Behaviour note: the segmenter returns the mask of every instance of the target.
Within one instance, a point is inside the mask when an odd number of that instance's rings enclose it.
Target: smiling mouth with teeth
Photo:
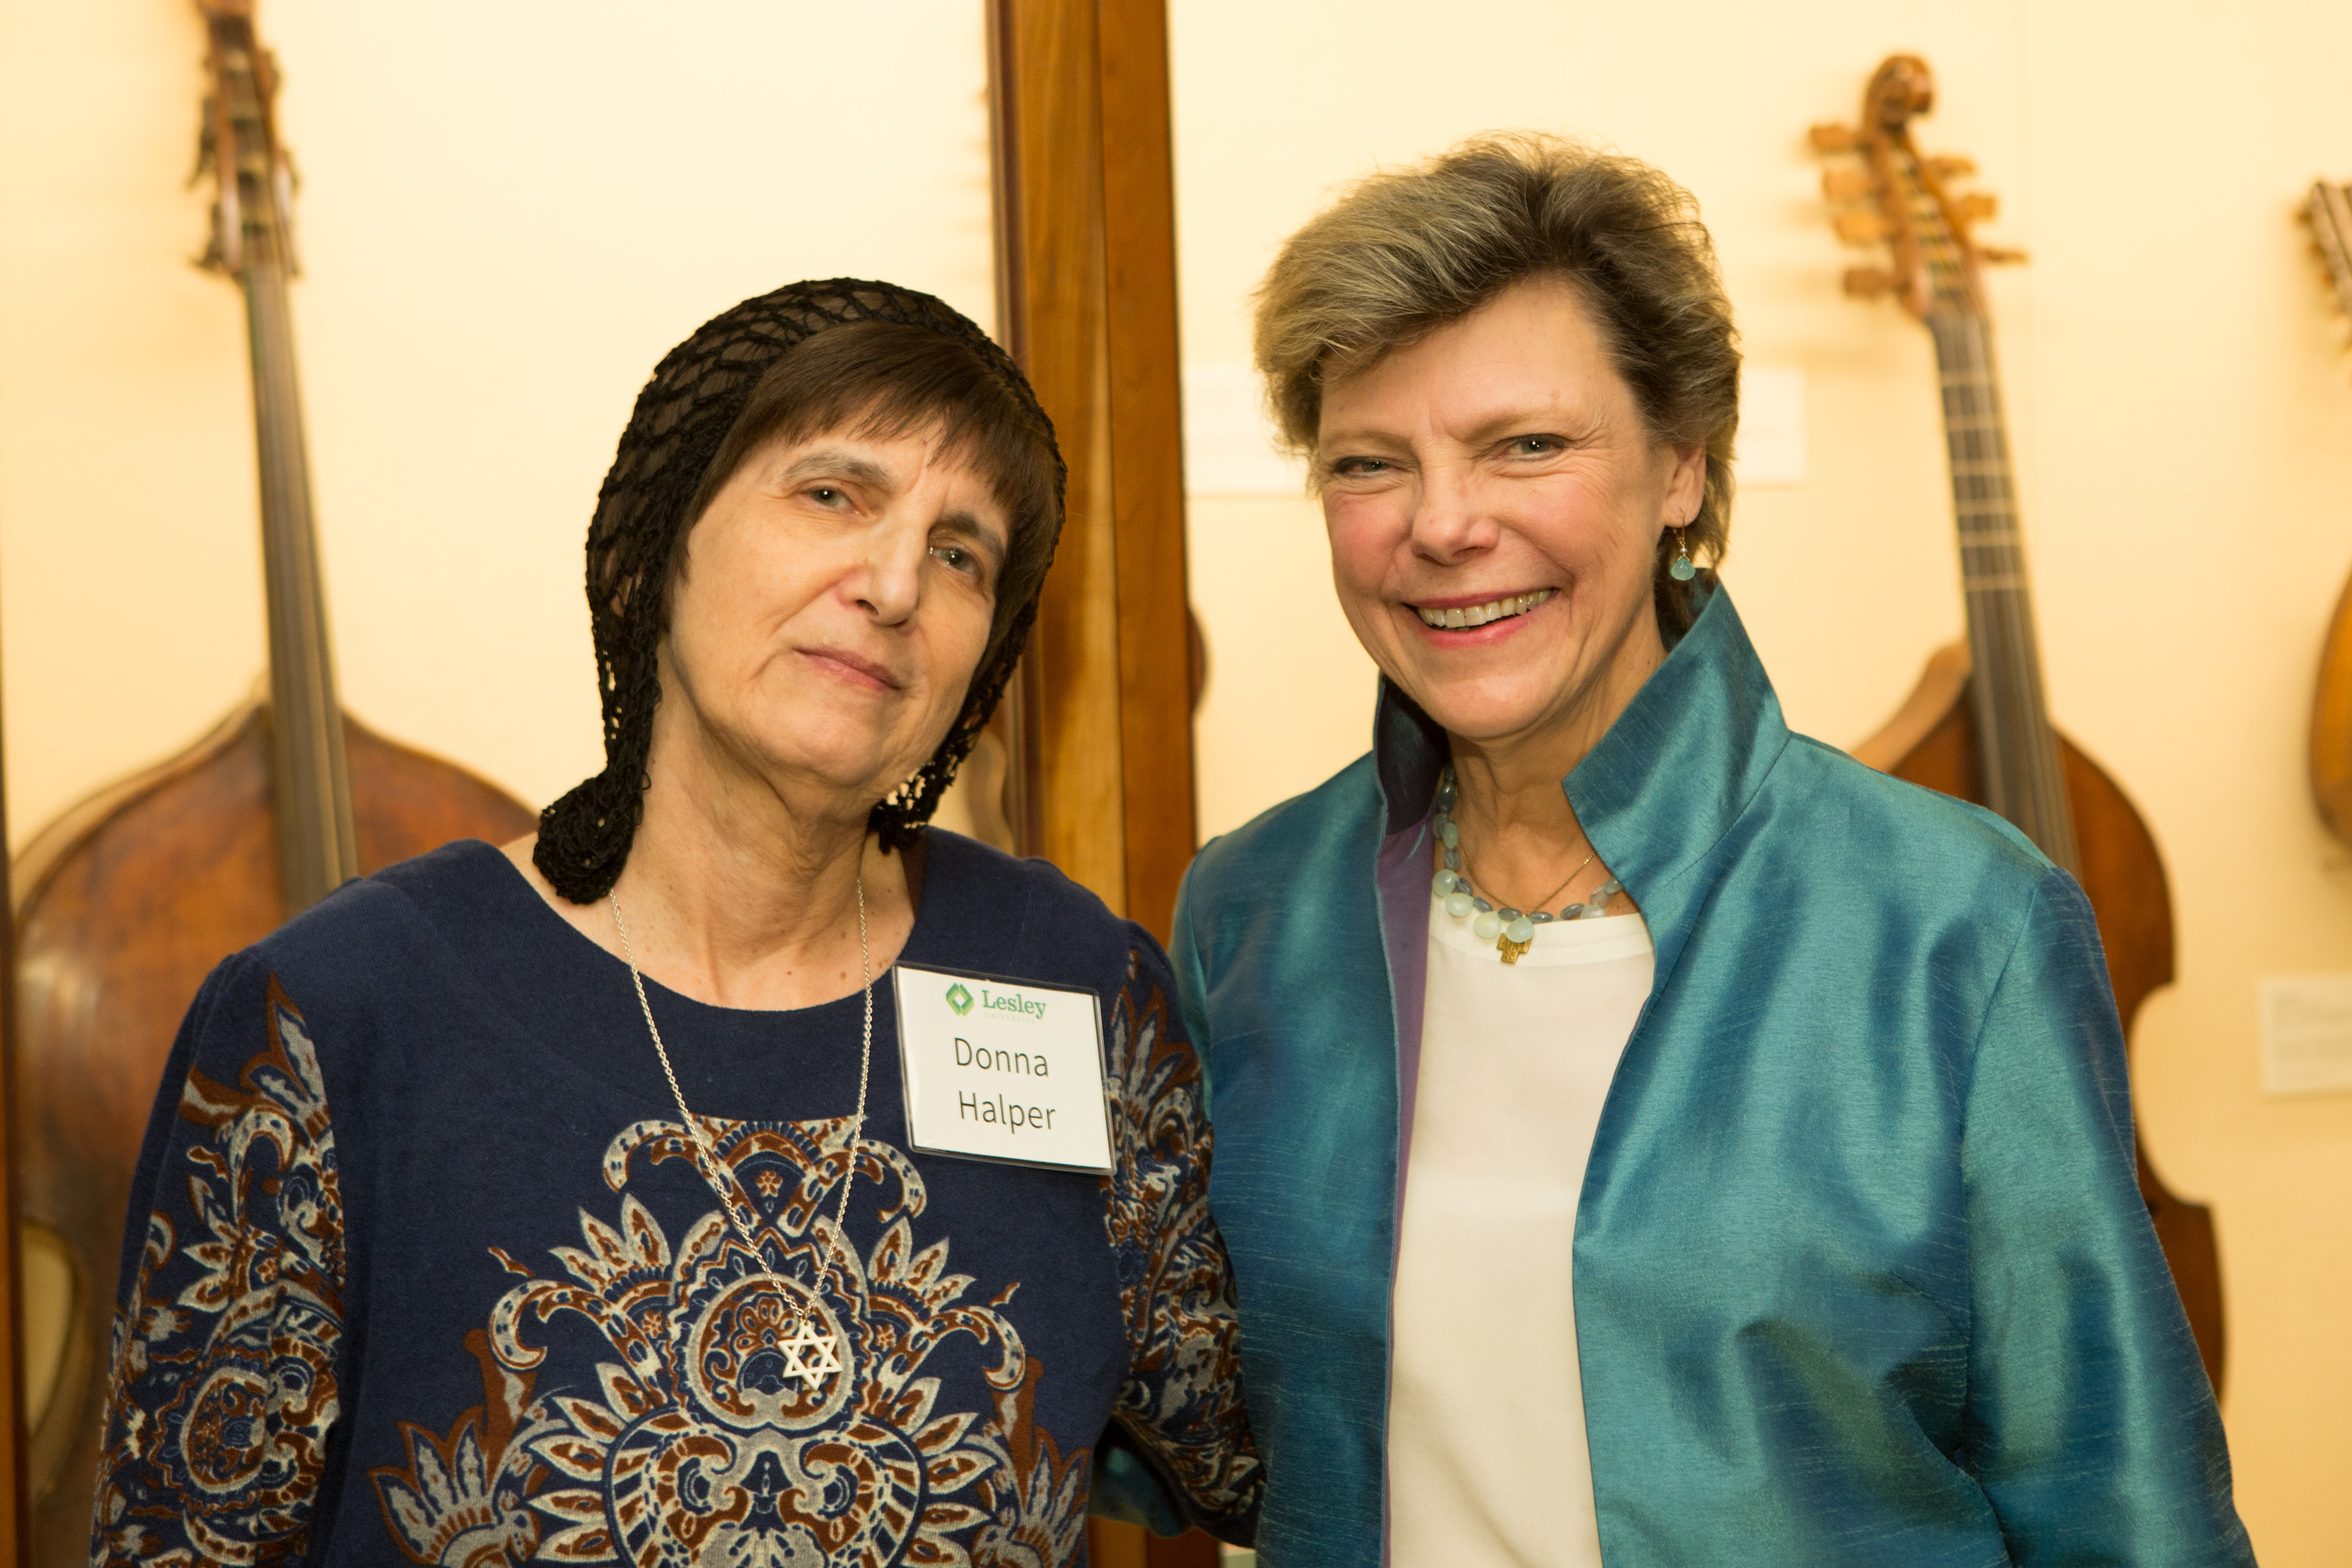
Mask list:
[[[1435,629],[1468,629],[1522,615],[1553,597],[1555,589],[1545,589],[1537,592],[1505,597],[1476,605],[1438,609],[1412,606],[1424,624]]]

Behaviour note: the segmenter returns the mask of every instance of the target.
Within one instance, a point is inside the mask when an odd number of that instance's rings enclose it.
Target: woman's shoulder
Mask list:
[[[276,976],[289,996],[307,1008],[364,996],[387,984],[413,985],[428,974],[436,962],[509,946],[529,928],[517,918],[519,902],[538,900],[497,847],[477,840],[459,840],[351,881],[277,929],[237,957]]]
[[[1265,880],[1269,875],[1288,880],[1301,867],[1336,864],[1329,852],[1346,840],[1376,831],[1382,802],[1372,753],[1366,752],[1318,786],[1271,806],[1246,823],[1214,838],[1201,848],[1187,879],[1194,898]]]
[[[1108,975],[1125,973],[1130,952],[1139,945],[1157,952],[1155,941],[1139,924],[1114,912],[1098,895],[1044,858],[1017,857],[948,830],[931,826],[924,835],[919,950],[909,952],[908,962],[931,962],[951,968],[999,970],[1045,983],[1060,979],[1103,988]]]
[[[934,826],[923,832],[921,879],[925,902],[938,897],[961,909],[982,904],[1002,914],[1010,900],[1050,917],[1088,922],[1116,922],[1118,918],[1097,895],[1045,858],[1012,855],[982,841]]]
[[[1898,885],[1922,888],[1940,886],[1976,900],[2001,893],[2030,900],[2056,868],[2015,826],[1980,805],[1901,779],[1859,762],[1843,750],[1796,733],[1775,771],[1774,813],[1801,835],[1839,847],[1836,861],[1881,881],[1890,864],[1916,873],[1896,879]]]
[[[529,891],[499,848],[479,840],[463,838],[347,882],[317,904],[287,921],[258,945],[289,953],[380,938],[399,926],[422,920],[431,923],[495,920],[510,893]]]
[[[283,1059],[300,1070],[313,1092],[333,1079],[348,1093],[352,1066],[387,1060],[387,1044],[412,1041],[419,1029],[460,1032],[481,1018],[486,1005],[467,965],[507,960],[515,945],[515,922],[496,913],[502,875],[526,896],[536,900],[494,847],[470,842],[454,844],[348,883],[254,943],[216,963],[191,1003],[175,1051],[179,1075],[195,1071],[213,1083],[239,1084],[255,1063]]]

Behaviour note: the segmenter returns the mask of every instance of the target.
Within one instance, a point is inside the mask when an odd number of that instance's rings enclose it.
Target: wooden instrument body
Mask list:
[[[2315,805],[2326,826],[2338,839],[2352,845],[2352,582],[2347,584],[2335,609],[2324,643],[2315,688],[2308,751],[2309,774]]]
[[[2128,1041],[2143,1000],[2174,979],[2174,931],[2168,879],[2147,824],[2117,784],[2061,731],[2056,739],[2075,829],[2079,878],[2097,921],[2120,1020]],[[1964,643],[1937,654],[1909,700],[1886,727],[1854,751],[1857,757],[1902,779],[1961,798],[1979,802],[1983,773]],[[2137,1179],[2210,1380],[2220,1388],[2225,1345],[2218,1251],[2210,1210],[2173,1194],[2159,1180],[2136,1136]]]
[[[1845,289],[1857,297],[1891,295],[1927,328],[1935,346],[1969,636],[1935,656],[1916,690],[1885,729],[1854,752],[1860,761],[1993,809],[2080,882],[2095,909],[2126,1039],[2145,995],[2173,977],[2173,929],[2164,869],[2145,823],[2111,779],[2058,731],[2049,718],[1982,272],[1986,263],[2023,259],[2021,253],[1979,245],[1971,229],[1998,207],[1989,194],[1958,194],[1950,182],[1974,172],[1968,159],[1921,155],[1910,127],[1934,105],[1934,79],[1924,59],[1901,54],[1885,59],[1865,88],[1859,125],[1816,125],[1811,138],[1820,151],[1858,153],[1862,167],[1828,171],[1823,188],[1832,202],[1853,204],[1836,216],[1837,232],[1853,244],[1888,243],[1889,267],[1850,269]],[[2221,1384],[2223,1341],[2218,1254],[2210,1212],[2170,1194],[2135,1140],[2137,1178],[2213,1386]]]
[[[188,751],[71,810],[28,847],[15,866],[20,998],[16,1132],[24,1169],[22,1224],[62,1251],[72,1284],[55,1389],[29,1435],[37,1562],[46,1568],[85,1563],[110,1324],[133,1164],[179,1023],[206,973],[222,959],[268,934],[283,919],[267,707],[247,703]],[[448,763],[391,742],[344,721],[362,869],[369,872],[460,837],[503,841],[532,830],[533,814],[499,790]]]
[[[2315,803],[2327,827],[2340,839],[2352,844],[2352,584],[2348,584],[2336,607],[2323,647],[2314,699],[2309,743],[2309,772]],[[2315,183],[2302,211],[2326,266],[2343,311],[2352,317],[2352,187],[2323,180]]]

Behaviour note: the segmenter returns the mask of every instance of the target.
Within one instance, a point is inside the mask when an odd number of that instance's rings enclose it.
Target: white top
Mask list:
[[[1653,982],[1653,946],[1639,915],[1544,924],[1515,966],[1433,901],[1419,1069],[1393,1301],[1393,1348],[1387,1453],[1391,1563],[1402,1568],[1601,1564],[1572,1309],[1571,1253],[1577,1202],[1606,1091]]]

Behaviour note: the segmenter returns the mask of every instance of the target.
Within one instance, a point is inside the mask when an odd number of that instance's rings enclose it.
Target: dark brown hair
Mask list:
[[[605,767],[543,810],[533,862],[561,895],[577,904],[603,898],[624,869],[643,809],[669,587],[683,555],[683,540],[712,493],[754,451],[780,436],[829,429],[940,429],[996,489],[1013,529],[988,646],[945,739],[916,774],[871,808],[868,822],[887,849],[913,844],[1002,697],[1031,626],[1061,523],[1065,472],[1048,420],[1018,365],[974,323],[934,297],[876,279],[835,279],[793,284],[721,311],[662,359],[637,399],[601,489],[586,539],[586,587],[603,713]]]
[[[1058,524],[1058,462],[1051,428],[1033,403],[1024,402],[992,366],[964,344],[921,327],[871,320],[827,331],[776,361],[763,374],[720,445],[688,507],[688,525],[679,531],[668,568],[673,578],[683,570],[693,522],[748,460],[773,444],[794,444],[834,433],[884,440],[932,430],[939,434],[943,453],[967,461],[992,490],[1010,524],[1007,556],[998,581],[988,652],[995,652],[1019,607],[1034,596],[1052,558]]]

